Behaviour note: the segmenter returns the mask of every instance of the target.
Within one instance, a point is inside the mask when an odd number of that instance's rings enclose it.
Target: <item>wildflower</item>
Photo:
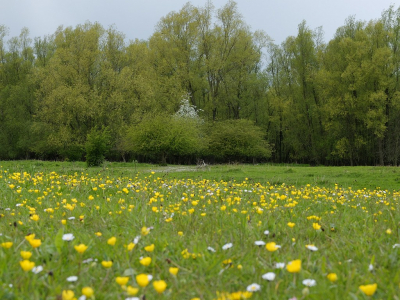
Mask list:
[[[255,292],[260,290],[261,288],[261,286],[255,283],[252,284],[248,286],[247,286],[246,290],[249,292]]]
[[[34,268],[35,264],[35,263],[28,260],[22,260],[24,261],[20,261],[20,265],[22,269],[26,272],[32,270]]]
[[[14,242],[5,242],[1,243],[1,246],[6,249],[8,249],[12,247],[13,243]]]
[[[179,231],[178,234],[179,236],[183,236],[183,232],[181,231]]]
[[[266,249],[271,252],[273,252],[282,247],[280,245],[276,245],[276,243],[275,242],[271,242],[266,244]]]
[[[313,279],[306,279],[301,282],[308,287],[311,287],[316,285],[316,281]]]
[[[140,274],[136,276],[136,280],[139,286],[144,287],[146,287],[149,283],[151,281],[152,277],[151,275],[141,274]]]
[[[172,275],[177,275],[178,271],[179,273],[179,268],[173,267],[171,267],[170,266],[169,271]]]
[[[89,263],[93,261],[93,258],[89,258],[87,259],[82,261],[82,263]],[[97,262],[97,259],[96,260]]]
[[[285,263],[278,262],[275,264],[275,268],[278,269],[283,269],[285,267]]]
[[[329,273],[327,276],[328,280],[330,280],[332,282],[336,282],[338,278],[337,274],[335,273]]]
[[[294,260],[288,263],[286,267],[287,271],[289,271],[291,273],[296,273],[300,272],[301,268],[301,260],[299,259],[295,260]]]
[[[88,246],[84,245],[85,244],[82,244],[74,246],[75,250],[79,253],[82,254],[87,250]]]
[[[318,249],[316,246],[312,245],[306,245],[306,248],[312,251],[317,251]]]
[[[141,237],[140,236],[136,236],[133,241],[134,244],[138,244],[139,241]]]
[[[216,252],[216,250],[214,248],[210,247],[208,247],[207,250],[211,252]],[[399,243],[399,245],[400,245],[400,244]]]
[[[61,220],[62,225],[66,225],[67,221],[64,219]]]
[[[320,230],[321,229],[321,225],[320,225],[317,223],[313,223],[313,228],[316,230]]]
[[[35,214],[31,216],[30,219],[34,221],[38,221],[40,219],[39,215]]]
[[[66,279],[68,282],[75,282],[79,279],[78,278],[77,276],[71,276]]]
[[[115,281],[117,281],[115,282],[121,286],[125,286],[128,283],[129,279],[129,277],[116,277]]]
[[[107,240],[107,244],[110,244],[108,245],[114,246],[116,242],[116,237],[111,237],[111,238]]]
[[[154,281],[153,284],[154,289],[160,294],[164,292],[167,286],[166,282],[163,280],[157,280],[159,281]]]
[[[255,245],[258,246],[264,246],[265,244],[265,242],[263,241],[255,241]]]
[[[269,230],[265,230],[264,233],[265,235],[269,235]]]
[[[127,247],[128,251],[132,251],[135,246],[135,244],[133,243],[131,243],[127,245]]]
[[[152,260],[151,257],[145,257],[140,259],[140,264],[145,265],[143,266],[147,266],[150,265]]]
[[[102,233],[101,232],[97,232],[94,234],[98,237],[101,237],[102,235]]]
[[[90,298],[91,297],[94,295],[94,290],[90,287],[83,287],[82,290],[82,294],[85,296]]]
[[[221,248],[224,250],[226,250],[232,247],[234,245],[232,243],[228,243],[226,244]]]
[[[369,264],[368,271],[373,271],[374,268],[372,264]]]
[[[295,223],[289,222],[286,224],[291,228],[293,228],[295,225]]]
[[[67,233],[69,234],[64,234],[62,238],[62,240],[67,241],[71,241],[75,238],[73,234],[71,233]]]
[[[386,232],[388,235],[392,234],[392,230],[391,229],[387,229]]]
[[[30,234],[26,236],[25,235],[25,239],[28,241],[31,240],[35,238],[35,234]]]
[[[63,290],[62,293],[62,300],[73,300],[74,298],[74,292],[71,290]]]
[[[267,273],[263,275],[262,274],[262,278],[269,281],[273,281],[275,279],[276,275],[276,274],[272,272],[269,272]]]
[[[400,244],[395,244],[394,243],[393,248],[400,248]]]
[[[142,227],[141,232],[142,235],[145,236],[148,234],[149,234],[150,230],[150,228],[144,227]]]
[[[127,294],[132,296],[136,295],[139,291],[139,289],[131,286],[128,286],[126,290]]]
[[[370,296],[371,296],[376,292],[377,288],[377,284],[375,283],[376,284],[363,285],[359,286],[359,288],[365,295]]]
[[[111,261],[102,261],[101,263],[104,268],[110,268],[112,266],[113,262]]]
[[[153,252],[155,247],[153,243],[152,245],[151,245],[144,247],[145,251],[149,252]]]
[[[39,239],[32,239],[28,240],[28,241],[33,248],[36,248],[40,246],[41,244],[41,240]]]

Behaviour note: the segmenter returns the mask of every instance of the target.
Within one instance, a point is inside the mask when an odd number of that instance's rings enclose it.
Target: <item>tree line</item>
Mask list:
[[[112,26],[106,29],[97,23],[87,23],[73,27],[59,27],[54,34],[32,39],[26,27],[19,36],[8,38],[6,26],[0,24],[0,159],[23,159],[28,158],[82,160],[95,153],[110,160],[160,161],[164,163],[193,163],[199,158],[214,162],[241,161],[265,161],[336,165],[399,165],[400,154],[400,8],[390,7],[377,19],[368,22],[349,17],[328,43],[324,41],[322,28],[310,29],[304,20],[298,27],[297,35],[289,37],[279,46],[262,31],[252,31],[242,18],[235,2],[230,1],[220,9],[215,9],[209,1],[204,7],[196,7],[188,3],[179,12],[171,12],[160,20],[153,35],[147,40],[125,41],[125,35]]]

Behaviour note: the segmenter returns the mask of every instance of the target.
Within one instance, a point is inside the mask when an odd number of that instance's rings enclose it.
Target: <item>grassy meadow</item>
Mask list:
[[[104,167],[87,169],[83,163],[28,161],[2,161],[0,167],[0,299],[50,299],[54,300],[91,299],[186,299],[190,300],[207,299],[400,299],[400,248],[399,229],[400,169],[395,167],[312,167],[300,165],[220,165],[203,167],[189,166],[168,166],[128,163],[106,163]]]

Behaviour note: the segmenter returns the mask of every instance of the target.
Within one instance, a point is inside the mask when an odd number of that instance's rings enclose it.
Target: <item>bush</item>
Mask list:
[[[109,148],[109,144],[110,136],[109,132],[105,127],[100,130],[94,127],[87,136],[87,140],[85,144],[86,154],[86,163],[88,167],[99,166],[103,164],[106,154]]]
[[[198,154],[203,147],[203,143],[201,136],[201,131],[199,122],[195,119],[173,116],[167,116],[161,115],[155,117],[146,119],[136,126],[129,128],[127,134],[127,140],[126,144],[127,150],[131,151],[135,155],[157,160],[162,164],[165,165],[169,156],[174,156],[183,157]]]
[[[208,148],[208,156],[219,161],[236,161],[241,162],[252,159],[253,163],[256,159],[268,159],[271,155],[271,150],[268,144],[264,139],[264,134],[261,129],[248,120],[228,120],[214,123],[208,128],[209,147]]]

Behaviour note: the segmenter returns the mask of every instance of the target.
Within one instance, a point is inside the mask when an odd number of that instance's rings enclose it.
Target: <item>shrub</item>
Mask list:
[[[100,130],[94,127],[87,136],[87,140],[85,144],[86,154],[86,163],[88,167],[99,166],[103,164],[106,154],[109,148],[109,144],[110,136],[109,132],[105,127]]]
[[[228,120],[226,121],[216,122],[210,125],[208,129],[209,146],[208,149],[208,156],[220,161],[241,161],[260,159],[268,159],[271,155],[271,150],[268,144],[264,139],[264,134],[261,129],[248,120]]]
[[[203,146],[203,142],[201,136],[201,130],[199,122],[195,119],[174,116],[160,115],[154,117],[145,119],[139,124],[128,129],[126,147],[136,155],[158,160],[161,164],[166,165],[168,156],[177,156],[181,157],[195,155],[199,153]]]

